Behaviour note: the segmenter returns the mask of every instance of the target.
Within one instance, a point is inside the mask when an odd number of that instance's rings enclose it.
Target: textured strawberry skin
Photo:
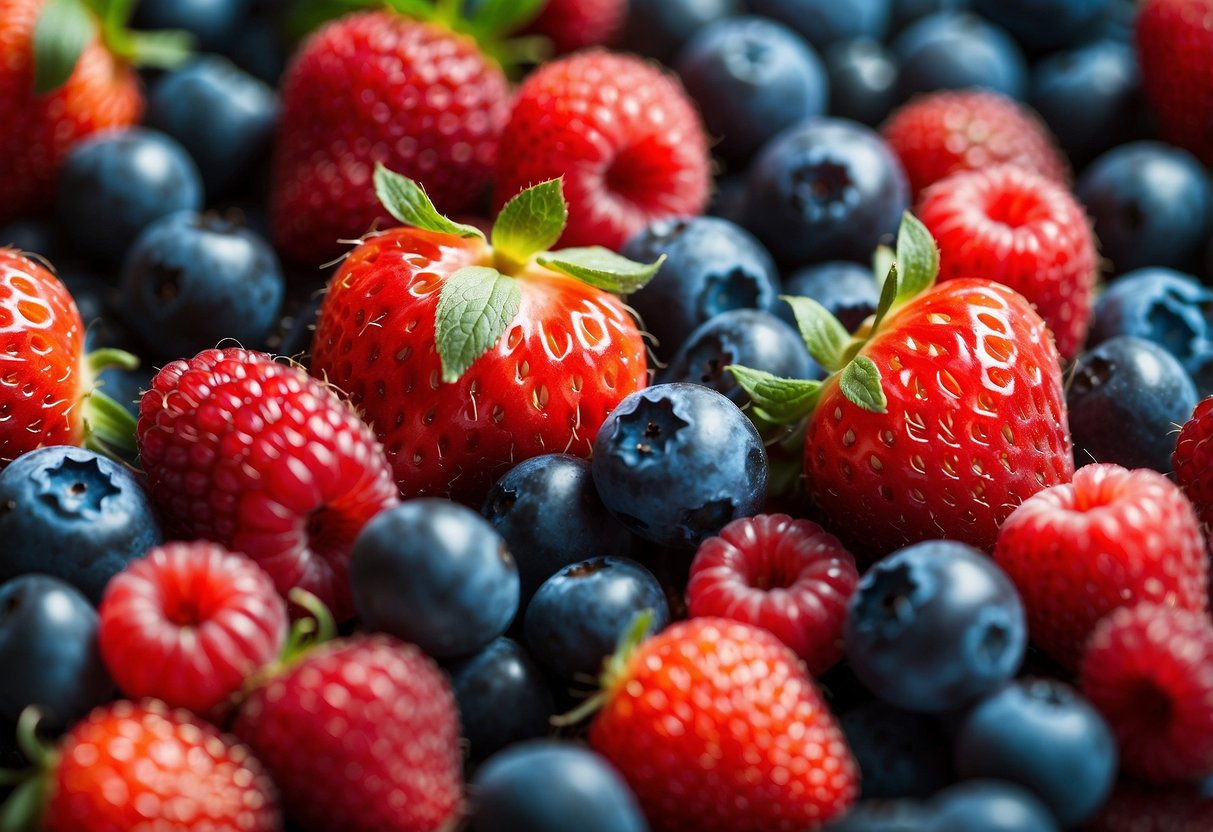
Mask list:
[[[862,351],[880,369],[888,413],[874,413],[849,402],[834,381],[824,388],[806,433],[805,470],[811,491],[829,524],[854,553],[876,558],[923,539],[950,538],[987,550],[993,548],[1001,522],[1026,498],[1051,485],[1070,481],[1073,463],[1058,354],[1046,326],[1024,298],[1002,284],[966,278],[941,284],[897,309]]]
[[[655,832],[713,829],[723,832],[791,832],[814,829],[845,812],[858,796],[858,770],[840,729],[795,655],[767,630],[727,619],[704,617],[676,624],[644,642],[631,656],[616,681],[605,691],[606,702],[590,726],[589,741],[627,779]]]
[[[1145,99],[1156,117],[1162,137],[1196,154],[1207,165],[1213,164],[1213,0],[1145,0],[1136,18],[1135,38]]]
[[[339,240],[358,238],[387,217],[373,192],[372,175],[376,161],[423,184],[439,209],[448,214],[465,209],[488,188],[499,135],[509,115],[509,90],[501,69],[481,54],[472,40],[432,24],[414,21],[389,11],[348,15],[318,30],[301,48],[282,81],[282,113],[274,153],[271,209],[275,242],[288,258],[317,264],[345,250]]]
[[[567,277],[536,268],[523,274],[519,312],[496,344],[453,383],[443,383],[434,330],[435,312],[443,280],[459,268],[487,262],[484,243],[412,229],[397,229],[369,239],[352,252],[332,280],[322,307],[313,343],[312,371],[346,392],[382,439],[404,497],[437,494],[479,505],[495,479],[512,464],[537,455],[561,452],[587,457],[601,423],[618,402],[647,383],[647,366],[643,342],[634,322],[618,298]]]
[[[305,829],[320,832],[435,832],[457,812],[462,795],[460,731],[455,701],[445,676],[419,649],[386,636],[379,635],[323,644],[253,693],[241,709],[234,732],[249,744],[273,776],[294,819]]]
[[[297,367],[279,363],[265,355],[240,349],[207,350],[192,359],[172,362],[159,372],[142,400],[137,432],[140,457],[148,476],[148,491],[168,537],[212,540],[249,556],[271,575],[280,594],[298,586],[318,596],[340,621],[354,614],[348,584],[348,560],[354,537],[368,519],[399,501],[386,458],[370,430],[335,393]]]
[[[1172,463],[1176,481],[1192,503],[1201,521],[1208,528],[1213,527],[1213,440],[1213,396],[1203,400],[1198,404],[1189,420],[1180,431],[1172,458]]]

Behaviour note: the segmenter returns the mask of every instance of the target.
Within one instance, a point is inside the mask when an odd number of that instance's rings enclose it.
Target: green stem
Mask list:
[[[136,435],[137,420],[128,410],[116,401],[95,388],[83,401],[85,434],[83,445],[87,448],[113,457],[116,451],[120,454],[134,454],[137,449],[135,433]]]
[[[140,359],[133,354],[126,351],[114,348],[102,348],[89,353],[86,357],[86,364],[89,370],[94,376],[107,369],[114,368],[130,371],[140,368]]]
[[[619,638],[615,652],[604,661],[604,668],[600,678],[600,690],[571,711],[565,714],[553,716],[549,722],[556,727],[565,727],[573,725],[587,718],[601,708],[606,702],[612,691],[622,677],[633,654],[649,635],[654,618],[654,609],[648,608],[636,613],[631,620],[628,627]]]

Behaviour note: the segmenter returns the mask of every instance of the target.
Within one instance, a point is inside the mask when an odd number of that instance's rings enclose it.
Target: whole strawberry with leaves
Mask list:
[[[1073,464],[1058,351],[1044,322],[1021,295],[998,283],[980,279],[956,279],[934,286],[940,254],[926,228],[906,213],[875,316],[852,336],[821,306],[808,298],[788,298],[810,354],[831,373],[824,381],[789,380],[741,367],[731,369],[751,397],[758,419],[778,423],[804,423],[804,468],[809,490],[827,520],[852,551],[876,558],[917,541],[948,537],[986,550],[994,546],[1000,524],[1027,496],[1072,478]]]
[[[588,456],[600,424],[620,400],[647,384],[645,345],[633,319],[614,292],[632,292],[653,276],[660,264],[640,265],[599,247],[546,251],[560,236],[568,215],[558,179],[527,189],[506,205],[493,226],[491,247],[478,229],[454,223],[437,213],[420,185],[380,166],[375,183],[386,210],[408,226],[370,236],[351,252],[330,282],[313,341],[312,371],[347,393],[383,442],[403,496],[437,494],[478,505],[496,478],[514,463],[548,452]]]

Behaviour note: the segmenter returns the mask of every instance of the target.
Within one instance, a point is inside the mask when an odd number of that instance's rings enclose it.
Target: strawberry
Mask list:
[[[1213,0],[1144,0],[1136,19],[1135,39],[1144,96],[1156,119],[1162,137],[1194,153],[1207,165],[1213,164]]]
[[[1065,187],[1032,171],[1009,165],[957,172],[931,185],[920,197],[919,216],[940,247],[940,280],[979,277],[1003,283],[1026,297],[1052,330],[1059,352],[1064,359],[1073,358],[1085,341],[1092,308],[1092,294],[1098,271],[1095,236],[1083,208]]]
[[[199,541],[191,543],[171,543],[151,549],[146,556],[130,563],[109,582],[99,608],[98,645],[110,675],[124,694],[135,698],[152,697],[206,716],[239,691],[251,673],[277,659],[286,639],[288,621],[286,607],[269,576],[247,557],[229,552],[214,543]]]
[[[419,185],[380,167],[375,179],[386,206],[400,221],[413,226],[370,236],[348,256],[329,284],[313,341],[312,371],[348,393],[383,441],[404,497],[438,493],[479,506],[495,479],[512,464],[543,453],[564,452],[587,457],[601,422],[620,400],[646,384],[646,357],[641,335],[622,303],[602,288],[624,291],[637,289],[657,268],[638,265],[598,248],[542,252],[559,237],[567,215],[558,181],[526,191],[504,209],[493,228],[491,249],[478,229],[453,223],[435,212]]]
[[[811,355],[831,373],[824,382],[784,379],[742,367],[731,368],[753,403],[758,423],[804,423],[804,467],[809,490],[826,520],[852,552],[874,558],[923,539],[951,538],[986,550],[993,547],[1001,521],[1023,500],[1044,488],[1070,480],[1073,466],[1058,354],[1044,323],[1022,296],[1003,285],[980,279],[952,280],[932,287],[940,258],[929,232],[907,213],[898,236],[896,264],[888,270],[876,316],[852,337],[822,306],[807,298],[789,299]]]
[[[1213,528],[1213,442],[1209,442],[1213,435],[1213,396],[1200,402],[1180,431],[1172,458],[1172,464],[1176,481],[1192,503],[1202,523],[1208,528]]]
[[[1202,536],[1194,511],[1177,486],[1161,474],[1145,469],[1131,471],[1111,464],[1094,464],[1078,469],[1071,483],[1049,488],[1022,503],[1002,526],[993,558],[1016,584],[1026,608],[1031,639],[1041,649],[1068,667],[1076,669],[1085,643],[1099,620],[1118,607],[1144,601],[1200,613],[1207,610],[1208,565]]]
[[[635,56],[615,54],[600,49],[582,52],[544,65],[521,84],[497,154],[495,201],[498,206],[530,184],[562,176],[569,203],[569,222],[560,241],[567,246],[601,245],[616,250],[645,226],[658,219],[702,213],[708,201],[711,176],[705,129],[694,105],[676,78]]]
[[[563,54],[588,47],[605,45],[611,42],[624,24],[628,11],[627,0],[547,0],[538,15],[525,30],[550,39],[557,53]]]
[[[318,596],[341,620],[353,615],[348,578],[349,555],[357,532],[377,512],[398,502],[388,463],[369,429],[335,393],[297,367],[277,362],[267,355],[240,349],[214,350],[166,365],[151,381],[151,389],[142,397],[138,425],[138,450],[148,478],[148,492],[169,538],[212,540],[250,557],[270,575],[282,595],[299,586]]]

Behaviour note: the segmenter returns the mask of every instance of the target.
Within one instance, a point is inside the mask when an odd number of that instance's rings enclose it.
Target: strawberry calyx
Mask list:
[[[38,729],[44,715],[38,707],[32,705],[25,708],[19,716],[16,728],[16,736],[19,750],[30,764],[27,768],[19,770],[0,769],[0,787],[10,786],[14,789],[0,808],[0,832],[31,832],[39,827],[49,790],[51,777],[58,764],[60,756],[58,751],[39,736]]]
[[[120,459],[123,454],[132,455],[136,450],[136,419],[124,406],[102,392],[95,380],[98,374],[106,369],[117,368],[130,371],[139,368],[139,359],[129,352],[112,348],[105,348],[93,352],[84,357],[82,371],[86,392],[82,401],[83,447]]]
[[[338,631],[335,620],[326,605],[316,595],[296,586],[288,594],[288,599],[294,606],[302,609],[306,613],[294,619],[289,633],[278,659],[252,672],[246,679],[242,688],[234,693],[226,703],[230,711],[234,711],[256,691],[262,688],[305,657],[316,648],[335,639]]]
[[[567,727],[579,723],[600,709],[618,687],[626,681],[628,666],[637,649],[652,635],[651,629],[655,612],[650,608],[636,613],[619,639],[614,653],[604,660],[602,672],[599,677],[599,690],[567,714],[552,716],[549,722],[556,727]]]

